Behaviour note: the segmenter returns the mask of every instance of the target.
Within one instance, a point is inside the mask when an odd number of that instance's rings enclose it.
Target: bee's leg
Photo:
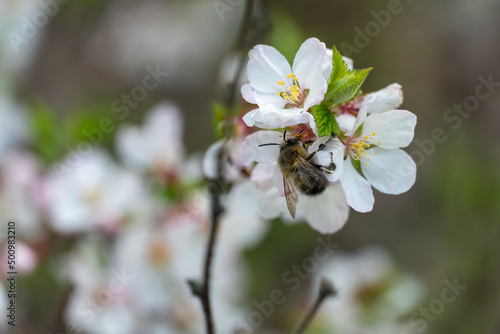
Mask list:
[[[304,148],[308,149],[314,142],[315,141],[308,141],[303,143]]]
[[[329,166],[327,167],[318,165],[317,167],[323,171],[330,174],[333,174],[336,168],[336,164],[333,161],[333,153],[330,152],[331,158],[331,162]]]
[[[317,167],[321,170],[327,173],[332,174],[333,174],[336,168],[335,162],[334,164],[333,162],[328,166],[330,167],[319,166]]]
[[[320,151],[324,150],[326,146],[326,142],[327,144],[331,139],[335,137],[335,135],[332,131],[332,137],[328,139],[325,143],[320,144],[317,150],[312,152],[306,159],[306,160],[310,161],[308,160],[312,159],[317,152]],[[305,144],[309,143],[310,142],[306,142]]]
[[[308,161],[312,159],[315,155],[317,152],[318,151],[314,151],[305,159]]]

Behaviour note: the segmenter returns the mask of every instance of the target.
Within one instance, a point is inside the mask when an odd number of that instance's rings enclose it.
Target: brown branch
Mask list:
[[[210,287],[211,269],[216,241],[217,233],[220,223],[220,218],[224,211],[220,201],[220,195],[229,185],[224,176],[224,162],[226,158],[226,145],[228,140],[232,134],[232,126],[225,134],[225,142],[221,147],[218,153],[217,160],[217,174],[215,178],[209,182],[208,188],[211,202],[211,209],[209,239],[207,245],[203,267],[203,275],[201,283],[197,281],[192,280],[188,282],[194,295],[198,296],[202,304],[206,327],[207,334],[215,334],[213,315],[210,300]],[[243,53],[256,36],[262,35],[262,24],[258,24],[265,15],[262,15],[263,9],[262,0],[247,0],[239,36],[236,42],[236,48],[240,53],[238,68],[232,81],[228,87],[228,93],[224,100],[229,110],[234,111],[239,95],[238,84],[244,65]]]
[[[294,334],[302,334],[308,326],[314,317],[319,308],[325,299],[330,296],[335,296],[337,292],[333,286],[329,281],[324,278],[322,278],[320,289],[318,297],[313,305],[299,326],[294,332]]]

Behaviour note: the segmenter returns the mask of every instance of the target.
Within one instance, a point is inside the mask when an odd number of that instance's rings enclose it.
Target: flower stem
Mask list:
[[[336,291],[333,286],[329,281],[324,278],[322,278],[319,294],[315,302],[301,323],[298,327],[294,332],[294,334],[302,334],[308,326],[314,317],[319,308],[323,302],[327,297],[336,295]]]

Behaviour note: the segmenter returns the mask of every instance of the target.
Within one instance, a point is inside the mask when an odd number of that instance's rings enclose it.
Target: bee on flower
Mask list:
[[[255,131],[246,137],[241,147],[242,164],[251,168],[251,179],[261,190],[260,212],[266,218],[305,219],[314,228],[323,233],[333,233],[345,225],[350,207],[359,212],[368,212],[373,209],[374,201],[372,186],[381,192],[389,194],[400,194],[409,190],[415,181],[416,166],[410,156],[401,149],[409,145],[413,139],[417,116],[408,111],[397,109],[404,100],[400,84],[393,84],[373,93],[361,95],[360,88],[370,69],[354,70],[352,60],[341,56],[336,49],[331,50],[315,38],[310,38],[303,43],[296,55],[292,67],[278,51],[270,46],[258,45],[250,52],[247,72],[249,83],[241,88],[243,99],[260,107],[249,112],[243,117],[243,121]]]

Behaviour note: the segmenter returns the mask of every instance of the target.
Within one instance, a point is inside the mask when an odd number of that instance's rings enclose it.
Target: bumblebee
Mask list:
[[[325,144],[321,144],[316,152],[309,153],[307,149],[309,142],[304,143],[296,138],[286,140],[286,130],[283,135],[284,142],[281,144],[275,143],[263,144],[258,146],[276,145],[280,145],[280,151],[278,159],[278,164],[283,175],[284,190],[287,206],[292,218],[295,218],[296,208],[298,201],[297,189],[303,194],[309,196],[313,196],[321,194],[326,188],[329,182],[324,173],[333,173],[336,167],[333,160],[328,168],[315,163],[315,154],[325,148]]]

